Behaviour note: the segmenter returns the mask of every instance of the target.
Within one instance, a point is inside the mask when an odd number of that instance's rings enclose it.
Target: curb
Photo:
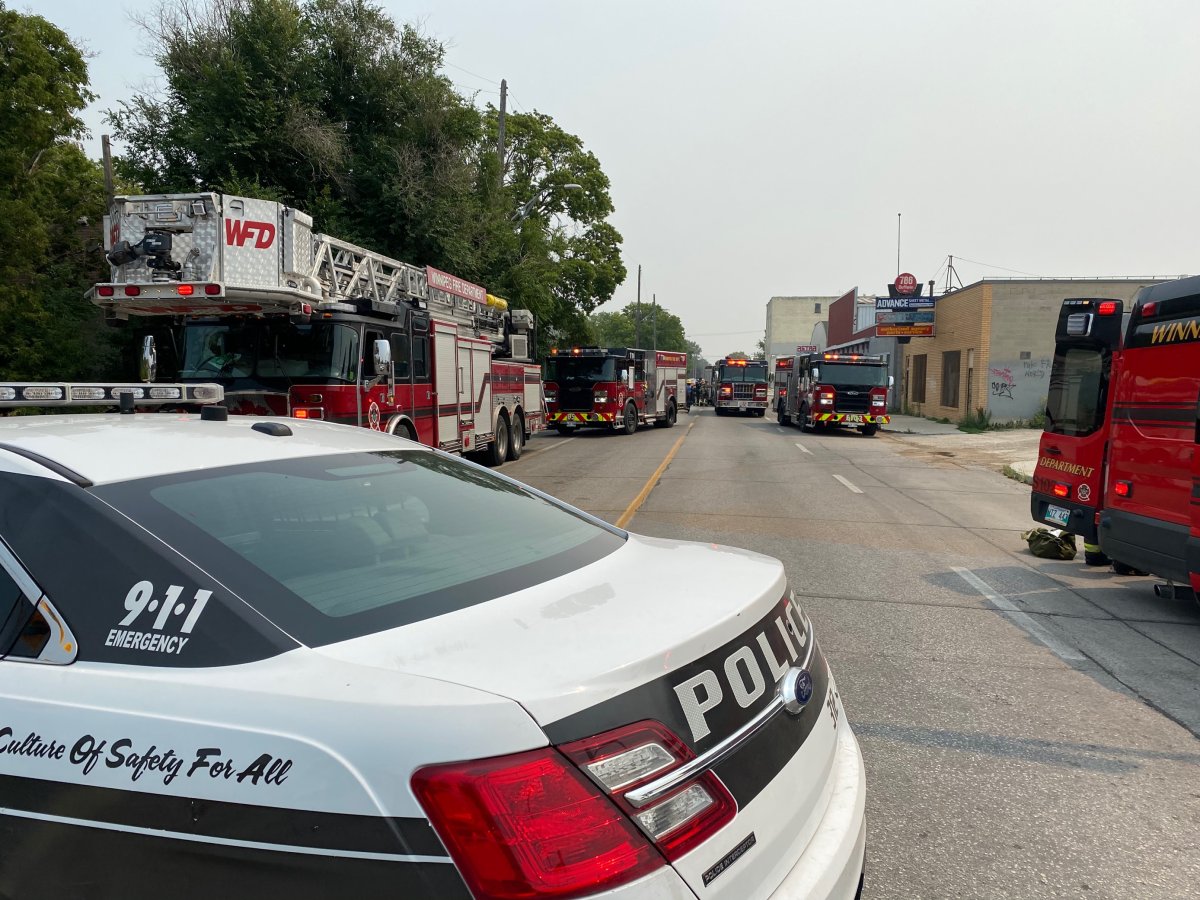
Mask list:
[[[1009,465],[1005,465],[1000,471],[1007,477],[1027,485],[1031,485],[1033,480],[1031,476],[1025,475]]]

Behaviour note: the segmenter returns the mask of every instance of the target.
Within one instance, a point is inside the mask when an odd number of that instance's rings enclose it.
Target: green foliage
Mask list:
[[[166,85],[161,96],[138,94],[108,115],[116,133],[129,150],[118,163],[119,172],[149,192],[207,189],[279,200],[311,212],[318,230],[418,265],[429,264],[486,285],[490,291],[534,312],[545,339],[587,338],[587,314],[609,299],[627,274],[620,256],[621,235],[606,220],[612,209],[608,179],[582,141],[539,112],[507,116],[504,170],[496,157],[497,112],[477,109],[443,74],[443,46],[410,26],[398,26],[381,6],[359,0],[172,0],[144,24]],[[518,223],[515,213],[527,203],[530,213]]]
[[[103,178],[98,166],[72,141],[84,133],[77,113],[91,100],[84,57],[63,32],[39,16],[15,12],[0,5],[0,148],[0,302],[0,378],[29,380],[99,378],[114,364],[115,351],[99,310],[82,300],[82,292],[101,272],[102,257],[95,252],[104,202]]]
[[[700,351],[698,346],[687,340],[682,322],[677,316],[660,306],[642,303],[640,310],[636,303],[631,303],[618,313],[596,313],[591,316],[591,322],[598,345],[609,347],[633,347],[684,352]]]
[[[960,431],[978,433],[991,429],[991,419],[992,415],[990,411],[984,408],[979,407],[972,412],[968,412],[959,423],[958,427]]]

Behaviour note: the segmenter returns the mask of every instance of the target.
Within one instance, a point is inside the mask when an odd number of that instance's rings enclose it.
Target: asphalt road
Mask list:
[[[1200,606],[1155,598],[1149,578],[1122,578],[1072,562],[1040,561],[1029,554],[1019,532],[1029,527],[1028,488],[985,468],[934,463],[912,452],[901,435],[805,434],[766,418],[720,418],[705,408],[683,417],[674,429],[646,428],[631,436],[589,432],[565,438],[551,432],[529,441],[526,456],[503,471],[616,523],[623,517],[678,442],[677,452],[626,526],[639,533],[746,547],[781,558],[813,621],[863,750],[868,774],[868,898],[1200,898]]]

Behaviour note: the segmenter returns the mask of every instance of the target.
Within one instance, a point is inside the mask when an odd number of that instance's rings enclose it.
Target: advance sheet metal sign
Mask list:
[[[911,296],[900,296],[896,297],[875,297],[876,334],[880,337],[905,337],[934,336],[934,310],[935,302],[933,297]]]

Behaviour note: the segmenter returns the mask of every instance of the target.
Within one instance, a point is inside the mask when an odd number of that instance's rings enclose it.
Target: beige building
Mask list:
[[[1161,279],[986,279],[936,298],[934,337],[915,337],[903,347],[902,394],[905,408],[915,414],[960,420],[970,412],[986,409],[994,423],[1030,419],[1044,410],[1053,356],[1056,324],[1063,299],[1085,297],[1126,300],[1126,310],[1139,289]]]
[[[815,326],[826,321],[830,304],[837,300],[837,296],[775,296],[768,301],[766,309],[766,325],[764,343],[767,358],[792,355],[798,345],[808,345],[813,343],[813,334]]]

